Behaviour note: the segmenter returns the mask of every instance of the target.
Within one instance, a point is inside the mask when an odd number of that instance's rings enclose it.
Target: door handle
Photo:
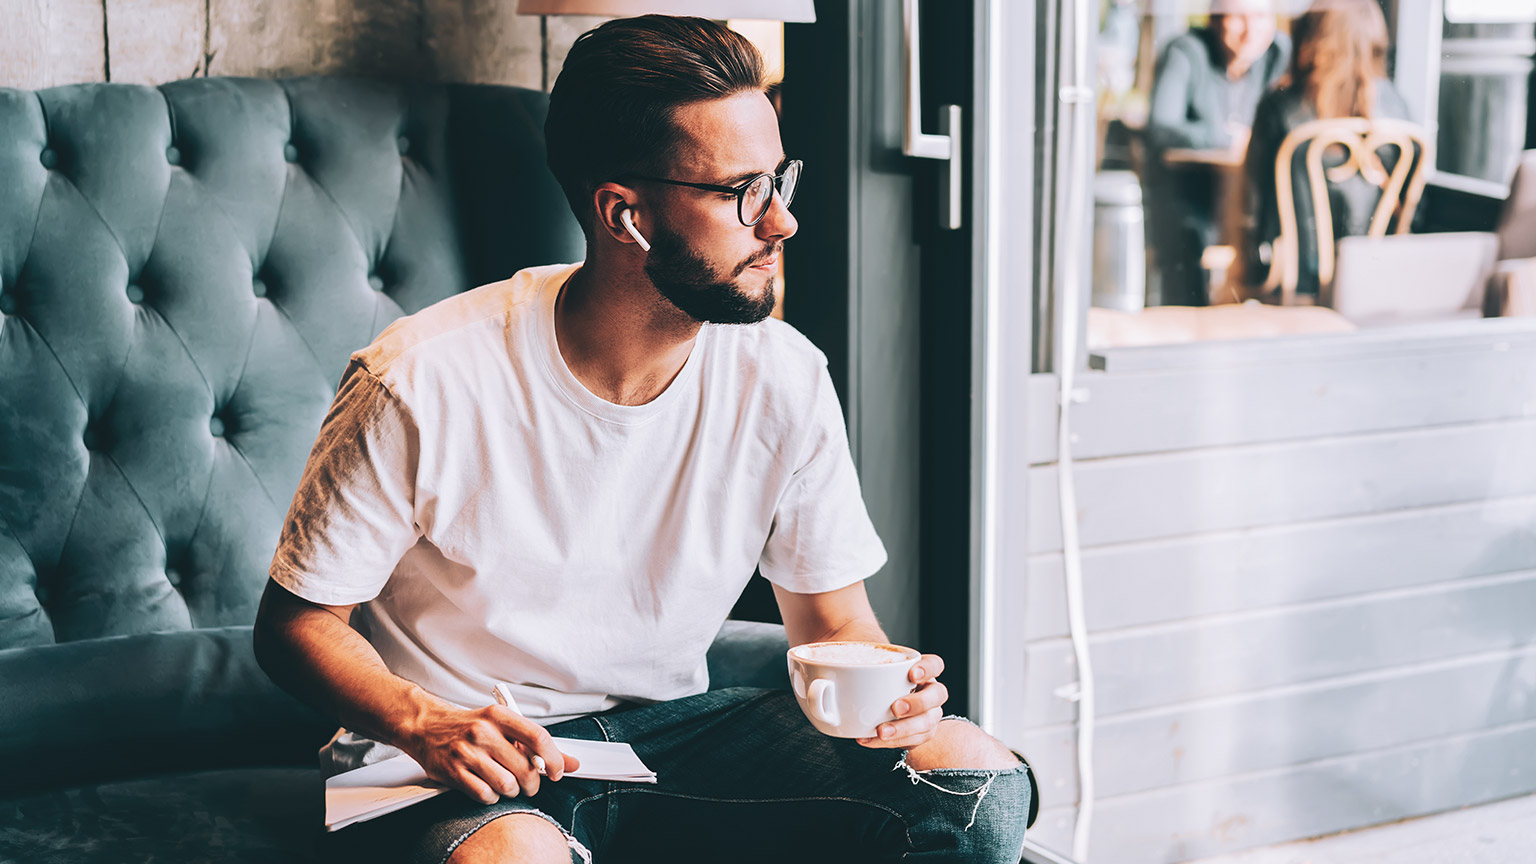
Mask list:
[[[940,105],[939,134],[922,133],[920,121],[921,89],[919,14],[919,0],[904,0],[903,13],[906,90],[905,122],[903,132],[903,152],[909,156],[948,161],[947,171],[941,173],[939,201],[940,206],[939,225],[946,229],[958,229],[962,223],[961,194],[962,190],[961,135],[962,108],[957,104]]]

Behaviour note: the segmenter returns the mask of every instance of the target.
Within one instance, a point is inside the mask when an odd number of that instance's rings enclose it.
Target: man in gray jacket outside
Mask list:
[[[1199,261],[1204,248],[1218,242],[1222,195],[1217,173],[1204,164],[1179,171],[1165,163],[1165,153],[1170,149],[1225,150],[1233,153],[1233,166],[1241,164],[1258,101],[1288,69],[1291,42],[1285,34],[1277,32],[1272,0],[1213,0],[1210,26],[1191,30],[1170,41],[1159,56],[1152,89],[1147,127],[1148,155],[1147,175],[1150,237],[1160,267],[1162,305],[1206,305],[1207,289]]]

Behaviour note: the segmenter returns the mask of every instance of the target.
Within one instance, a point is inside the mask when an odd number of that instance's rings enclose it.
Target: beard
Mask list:
[[[694,321],[715,324],[755,324],[767,318],[772,311],[775,299],[772,287],[775,277],[771,277],[759,296],[753,296],[737,282],[747,268],[773,257],[782,247],[782,243],[773,243],[739,263],[724,279],[695,251],[686,245],[680,236],[658,225],[643,270],[664,298]]]

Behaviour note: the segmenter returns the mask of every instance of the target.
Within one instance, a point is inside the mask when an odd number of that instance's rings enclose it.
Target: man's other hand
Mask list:
[[[417,761],[431,778],[458,789],[486,805],[496,802],[500,797],[533,796],[539,790],[540,776],[533,763],[533,756],[543,757],[549,780],[558,781],[565,772],[578,769],[578,759],[561,753],[545,728],[504,706],[495,705],[473,710],[445,707],[424,712],[397,744]]]
[[[1228,148],[1232,153],[1245,153],[1248,147],[1251,136],[1251,127],[1241,123],[1231,122],[1225,127],[1230,141]]]
[[[880,724],[877,728],[877,737],[857,739],[861,745],[874,748],[914,748],[928,741],[933,735],[943,715],[942,707],[948,698],[947,688],[937,680],[944,667],[942,659],[936,655],[924,653],[910,671],[909,677],[917,689],[893,703],[892,712],[897,719]]]

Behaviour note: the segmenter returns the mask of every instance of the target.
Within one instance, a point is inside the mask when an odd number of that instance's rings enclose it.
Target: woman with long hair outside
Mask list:
[[[1244,279],[1251,288],[1263,284],[1269,271],[1273,243],[1280,229],[1276,189],[1276,157],[1284,138],[1295,128],[1313,120],[1348,117],[1410,119],[1406,103],[1386,76],[1389,35],[1384,15],[1375,0],[1319,0],[1292,25],[1294,47],[1290,72],[1258,105],[1245,162],[1249,188],[1248,240],[1243,251]],[[1316,296],[1319,290],[1315,211],[1311,203],[1303,159],[1306,151],[1297,150],[1292,175],[1296,199],[1299,252],[1298,294]],[[1364,234],[1381,192],[1378,187],[1359,175],[1331,185],[1329,198],[1335,237]],[[1384,166],[1391,169],[1396,152],[1383,150]],[[1334,164],[1340,160],[1325,157],[1324,164]]]

